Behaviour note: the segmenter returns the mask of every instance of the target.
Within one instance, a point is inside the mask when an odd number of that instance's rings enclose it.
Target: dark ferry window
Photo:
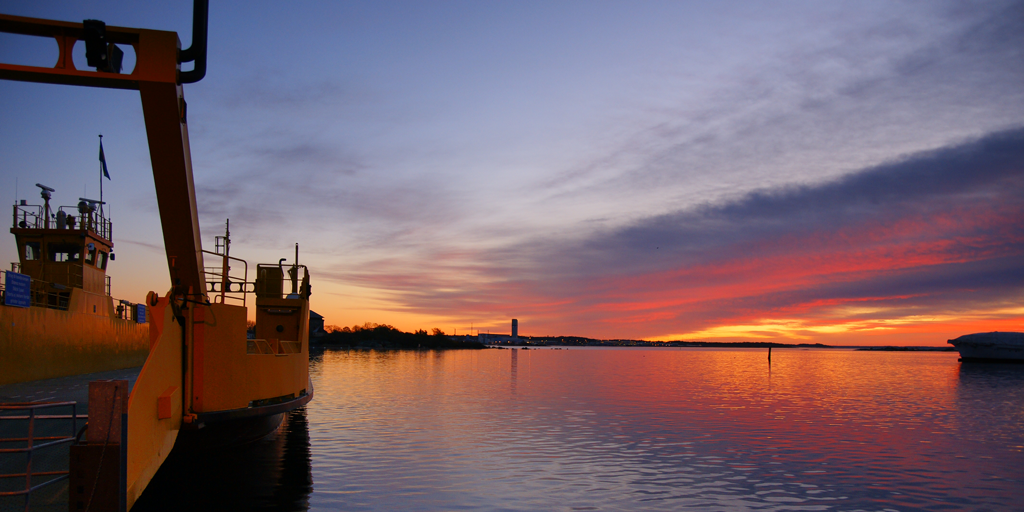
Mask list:
[[[103,252],[104,251],[99,251],[97,255],[96,265],[100,270],[105,270],[107,263],[107,253]]]
[[[92,249],[87,251],[85,257],[85,261],[86,263],[92,265],[95,260],[96,253],[96,249],[94,248]]]
[[[81,246],[75,245],[53,244],[55,245],[49,245],[50,253],[50,260],[54,262],[77,262],[80,258]]]
[[[27,242],[25,245],[25,261],[40,260],[40,242]]]

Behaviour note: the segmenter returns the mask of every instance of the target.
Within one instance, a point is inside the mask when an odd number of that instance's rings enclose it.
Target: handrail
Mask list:
[[[14,204],[13,209],[13,215],[12,228],[29,229],[65,229],[75,231],[92,231],[105,240],[112,240],[112,222],[97,211],[82,214],[76,206],[60,206],[51,217],[47,218],[42,205]],[[59,218],[69,219],[62,225],[56,221]]]
[[[116,303],[115,309],[114,313],[115,317],[125,320],[135,321],[136,323],[149,323],[145,316],[148,316],[148,306],[143,303],[135,303],[125,300],[112,298]],[[143,313],[144,316],[143,321],[140,322],[139,318],[138,307],[142,306],[146,312]]]
[[[43,280],[32,278],[30,288],[31,305],[34,306],[65,311],[69,308],[70,293],[70,289],[74,287],[80,288],[82,278],[81,274],[72,272],[72,267],[67,267],[68,275],[68,282],[75,283],[79,285],[70,287]],[[6,294],[5,285],[6,280],[4,275],[0,280],[0,290]],[[0,270],[0,274],[5,274],[11,271]]]
[[[227,256],[228,260],[240,262],[244,265],[244,273],[240,280],[237,275],[233,277],[229,274],[225,275],[221,267],[205,267],[203,271],[206,276],[207,291],[213,298],[213,303],[225,303],[226,299],[241,301],[241,305],[245,306],[247,302],[247,294],[255,292],[255,282],[248,282],[248,264],[246,260],[239,258]],[[203,253],[212,255],[223,259],[226,255],[204,249]],[[236,296],[241,292],[241,297]]]
[[[66,287],[62,289],[50,282],[32,278],[30,292],[31,306],[67,311],[69,307],[70,295],[70,288]],[[135,303],[110,296],[108,284],[108,296],[115,301],[115,316],[119,318],[138,322],[137,306],[144,303]],[[4,303],[6,291],[5,274],[10,271],[0,269],[0,306]],[[76,274],[72,275],[81,277]]]
[[[26,453],[26,468],[24,473],[4,474],[0,478],[25,478],[25,488],[18,490],[0,492],[0,497],[25,496],[25,511],[29,510],[30,498],[32,492],[46,486],[69,478],[69,471],[32,471],[33,454],[38,450],[49,447],[72,442],[75,438],[77,427],[77,403],[73,401],[58,402],[12,403],[0,404],[0,412],[15,411],[27,411],[26,415],[0,415],[0,420],[28,420],[28,437],[0,438],[0,443],[26,443],[25,447],[0,449],[0,454],[9,454]],[[35,436],[36,420],[52,420],[70,420],[69,436]],[[55,407],[71,407],[71,415],[38,415],[35,411]],[[34,485],[32,483],[32,477],[56,477]],[[36,440],[45,442],[36,445]]]

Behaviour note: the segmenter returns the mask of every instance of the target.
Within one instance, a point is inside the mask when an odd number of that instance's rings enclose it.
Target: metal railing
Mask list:
[[[30,288],[30,298],[31,306],[67,311],[69,306],[70,296],[72,287],[64,285],[36,279],[32,278]],[[5,287],[7,271],[0,271],[0,304],[4,304],[6,299],[6,291]],[[76,282],[81,283],[81,274],[71,274],[69,268],[69,280],[75,279]]]
[[[0,492],[0,497],[25,496],[25,511],[29,510],[31,493],[41,488],[68,478],[69,470],[33,471],[33,459],[38,458],[36,451],[72,442],[76,438],[77,420],[76,401],[66,402],[45,402],[0,404],[0,421],[27,421],[27,431],[25,436],[5,437],[0,438],[0,445],[20,445],[13,448],[0,448],[0,454],[5,458],[26,454],[25,469],[23,473],[0,474],[0,479],[13,479],[24,478],[24,487],[17,490]],[[37,420],[64,420],[69,421],[67,435],[45,435],[37,436]],[[71,415],[40,414],[42,410],[70,406]],[[39,429],[45,434],[60,432],[59,427]],[[6,428],[3,432],[11,432],[14,428]],[[4,467],[14,466],[4,461]],[[37,483],[32,483],[35,476]]]
[[[115,307],[115,316],[120,319],[134,321],[138,323],[145,323],[140,321],[139,314],[139,305],[146,306],[139,303],[131,303],[130,301],[124,300],[116,299],[117,304]]]
[[[40,205],[14,204],[13,209],[13,217],[12,228],[87,230],[93,232],[107,240],[112,240],[112,222],[97,211],[80,214],[78,206],[61,206],[48,217],[44,211],[44,206]],[[64,219],[63,226],[57,219]]]
[[[32,279],[30,287],[30,300],[31,306],[67,311],[69,306],[71,292],[69,287],[39,280]],[[141,303],[135,303],[125,300],[111,297],[116,304],[114,313],[117,318],[140,322],[138,307]],[[6,278],[5,274],[10,271],[0,270],[0,305],[4,305],[6,298]],[[107,276],[106,291],[110,297],[110,283],[109,276]]]
[[[71,288],[82,288],[83,284],[83,275],[79,268],[72,266],[60,267],[62,266],[49,266],[46,273],[50,274],[51,280],[55,274],[61,277],[66,276],[63,282],[68,284],[57,283],[31,277],[32,281],[33,291],[36,291],[37,282],[40,287],[47,286],[54,290],[61,291],[69,290]],[[2,275],[8,272],[21,273],[22,268],[19,264],[16,270],[10,271],[4,270],[0,270],[0,289],[2,289],[6,278]],[[55,268],[60,269],[55,272]]]
[[[228,256],[229,261],[240,262],[243,268],[242,273],[231,273],[232,268],[229,263],[226,273],[223,264],[219,266],[208,266],[204,268],[207,291],[211,296],[214,303],[225,303],[229,300],[239,302],[241,306],[246,306],[247,295],[255,292],[255,283],[248,281],[248,264],[246,260]],[[219,259],[226,257],[221,253],[203,250],[203,253],[212,255]]]

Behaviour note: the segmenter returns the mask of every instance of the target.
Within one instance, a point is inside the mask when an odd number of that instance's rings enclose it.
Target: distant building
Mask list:
[[[324,327],[325,322],[323,316],[311,310],[310,309],[309,320],[309,338],[316,338],[326,334]]]
[[[536,343],[529,338],[520,338],[518,332],[518,319],[511,319],[511,334],[506,334],[478,333],[477,338],[480,343],[495,345],[511,345],[534,344]]]

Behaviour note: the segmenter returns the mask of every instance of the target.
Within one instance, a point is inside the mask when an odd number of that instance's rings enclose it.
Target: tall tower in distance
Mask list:
[[[517,339],[518,337],[518,320],[516,319],[512,319],[511,328],[511,335],[513,339]]]

